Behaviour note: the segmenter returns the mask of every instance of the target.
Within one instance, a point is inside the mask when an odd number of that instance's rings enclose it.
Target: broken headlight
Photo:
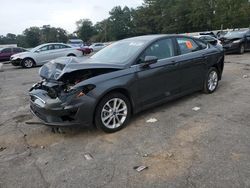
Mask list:
[[[84,96],[85,95],[95,88],[96,86],[92,84],[88,84],[90,85],[86,85],[78,88],[76,93],[76,97],[78,98]]]

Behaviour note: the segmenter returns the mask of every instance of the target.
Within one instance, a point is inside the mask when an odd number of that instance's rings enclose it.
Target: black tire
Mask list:
[[[245,50],[245,48],[244,44],[241,44],[239,48],[239,54],[244,54]]]
[[[76,57],[76,55],[74,54],[70,54],[66,56],[70,57]]]
[[[118,131],[122,129],[126,126],[130,119],[131,115],[131,105],[129,99],[124,95],[120,93],[116,92],[112,93],[110,93],[103,97],[99,103],[96,108],[96,111],[94,121],[97,128],[107,133],[113,133]],[[103,121],[102,116],[104,112],[103,113],[103,109],[107,106],[106,104],[111,101],[116,99],[120,99],[125,103],[122,103],[122,105],[126,104],[127,110],[126,117],[124,121],[118,127],[112,128],[109,127],[104,124]],[[113,112],[107,111],[106,113],[112,114]],[[118,117],[118,114],[117,115],[117,116],[115,114],[111,115]],[[117,120],[117,119],[114,117],[115,121],[116,124]],[[120,113],[118,112],[114,112],[117,113]],[[111,119],[112,117],[108,118]],[[123,115],[122,118],[124,118]],[[120,123],[120,122],[121,121],[117,122]],[[118,111],[118,109],[116,110]]]
[[[25,68],[31,68],[35,66],[35,63],[33,59],[29,58],[25,58],[25,60],[24,58],[21,64],[22,67]]]
[[[207,94],[211,94],[211,93],[215,92],[218,86],[219,78],[219,74],[217,68],[213,67],[211,67],[208,71],[206,75],[205,82],[204,80],[203,92]],[[217,79],[215,83],[215,79],[214,82],[211,82],[210,77],[212,74],[216,74]],[[212,85],[211,87],[211,83],[213,83]]]

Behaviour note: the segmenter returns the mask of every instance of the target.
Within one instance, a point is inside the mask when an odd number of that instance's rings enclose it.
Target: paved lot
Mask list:
[[[250,187],[250,62],[250,53],[243,55],[230,55],[226,57],[225,72],[217,92],[211,95],[206,95],[199,92],[139,114],[135,117],[127,128],[115,134],[105,134],[95,129],[86,128],[82,129],[67,129],[60,133],[53,133],[51,129],[40,124],[26,124],[26,122],[38,122],[29,112],[28,90],[34,82],[39,80],[37,72],[39,68],[27,69],[17,68],[7,64],[3,66],[4,73],[0,71],[0,187],[56,187],[60,188],[67,187],[160,187]],[[139,165],[145,165],[150,168],[139,173],[132,168]],[[93,160],[87,160],[83,157],[87,152],[93,156]],[[145,123],[150,118],[155,118],[159,121],[153,123]],[[201,107],[200,111],[193,111],[192,107]]]

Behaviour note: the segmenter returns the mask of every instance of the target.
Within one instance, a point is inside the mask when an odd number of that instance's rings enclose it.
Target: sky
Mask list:
[[[67,30],[70,34],[76,30],[75,22],[85,18],[90,19],[94,23],[101,21],[109,16],[109,11],[115,6],[126,6],[135,8],[142,4],[143,0],[7,0],[0,3],[0,35],[6,35],[7,33],[20,34],[27,28],[32,26],[36,26],[40,27],[44,25],[50,25],[53,27],[60,27]]]

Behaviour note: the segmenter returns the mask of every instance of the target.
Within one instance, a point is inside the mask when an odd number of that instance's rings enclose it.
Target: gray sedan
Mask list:
[[[40,70],[40,75],[43,80],[33,86],[30,90],[31,111],[45,124],[51,126],[71,126],[90,125],[94,124],[102,130],[109,133],[117,131],[123,128],[129,121],[131,115],[161,103],[201,90],[206,93],[213,93],[217,88],[219,80],[221,79],[224,65],[224,54],[222,50],[200,40],[195,38],[179,35],[149,35],[122,40],[112,44],[107,48],[100,51],[82,63],[70,62],[66,60],[56,60],[45,65]]]

